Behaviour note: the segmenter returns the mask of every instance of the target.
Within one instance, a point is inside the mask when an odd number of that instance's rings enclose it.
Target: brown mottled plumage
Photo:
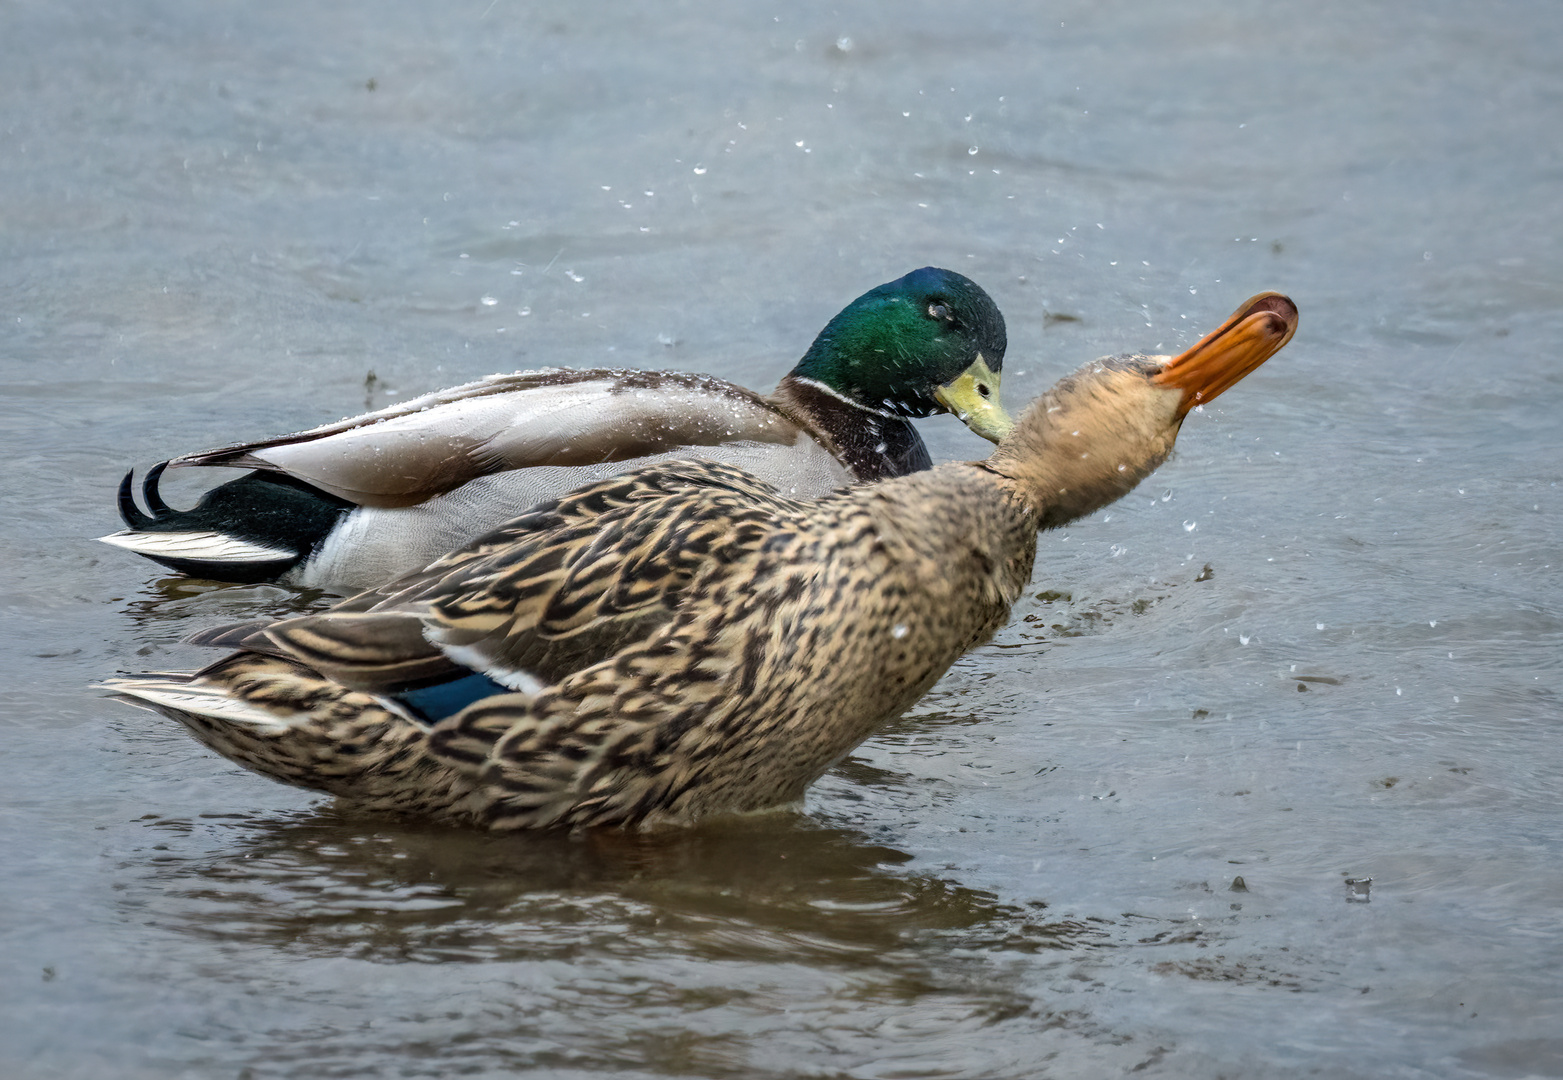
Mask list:
[[[1283,296],[1261,293],[1211,335],[1177,358],[1133,356],[1090,363],[1041,397],[987,461],[951,464],[807,503],[791,500],[733,467],[689,462],[647,468],[592,485],[538,508],[431,566],[317,616],[209,634],[206,642],[243,648],[192,677],[144,676],[115,680],[113,690],[178,718],[206,745],[264,775],[382,809],[498,828],[656,824],[791,804],[833,763],[923,695],[958,657],[1001,627],[1031,574],[1037,533],[1091,512],[1128,492],[1168,456],[1186,411],[1224,390],[1282,346],[1296,329],[1296,308]],[[497,680],[445,714],[431,714],[419,689],[477,677]]]

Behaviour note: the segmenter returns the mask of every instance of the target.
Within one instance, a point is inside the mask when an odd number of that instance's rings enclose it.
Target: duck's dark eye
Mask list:
[[[928,308],[928,313],[931,318],[949,320],[951,316],[948,306],[941,302],[931,302]]]

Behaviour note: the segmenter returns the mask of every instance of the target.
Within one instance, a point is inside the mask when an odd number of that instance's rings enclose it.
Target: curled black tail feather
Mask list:
[[[118,493],[118,509],[123,522],[131,529],[144,529],[155,524],[172,514],[176,513],[161,497],[158,489],[161,476],[170,463],[166,460],[153,466],[146,475],[142,484],[142,497],[151,513],[144,513],[136,503],[133,491],[134,469],[129,470],[121,482]]]
[[[132,529],[143,529],[155,523],[156,518],[143,513],[136,503],[133,490],[134,468],[126,473],[119,486],[117,502],[120,516],[125,525]]]
[[[161,498],[158,488],[161,476],[170,463],[166,460],[151,467],[143,482],[142,489],[143,499],[155,519],[162,518],[174,512]]]
[[[219,550],[223,544],[251,545],[253,557],[236,557],[232,552],[205,554],[198,541],[192,546],[160,546],[154,541],[138,543],[124,533],[104,538],[178,572],[219,581],[250,583],[274,580],[311,555],[354,506],[299,479],[282,474],[252,472],[211,489],[189,511],[172,508],[160,496],[159,481],[171,462],[164,461],[149,469],[141,485],[142,509],[135,496],[134,469],[125,475],[118,489],[118,513],[133,534],[189,534],[193,541],[205,540]]]

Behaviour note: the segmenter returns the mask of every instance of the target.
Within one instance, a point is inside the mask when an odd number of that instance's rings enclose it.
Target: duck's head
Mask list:
[[[952,271],[927,266],[867,292],[845,308],[825,327],[790,375],[819,384],[864,409],[901,416],[920,417],[950,411],[975,432],[997,443],[1013,426],[1000,401],[1001,368],[1006,345],[1005,321],[994,301],[974,281]]]
[[[1223,393],[1285,345],[1295,333],[1299,313],[1290,298],[1268,291],[1249,299],[1221,326],[1177,357],[1134,355],[1100,359],[1074,372],[1032,403],[1015,428],[987,461],[990,469],[1014,480],[1017,492],[1041,511],[1041,528],[1056,527],[1098,510],[1128,493],[1168,457],[1187,412]]]

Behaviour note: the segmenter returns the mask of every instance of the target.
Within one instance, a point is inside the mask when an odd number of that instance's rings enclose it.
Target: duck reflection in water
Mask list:
[[[698,956],[774,961],[839,961],[855,956],[869,963],[933,930],[965,941],[1024,951],[1067,947],[1102,933],[1078,922],[1044,919],[1040,905],[1010,905],[946,876],[901,869],[913,857],[854,830],[793,813],[719,819],[685,830],[491,833],[373,817],[338,807],[279,819],[244,815],[201,821],[155,820],[145,824],[160,837],[156,860],[130,859],[121,869],[141,868],[126,895],[137,909],[152,907],[160,926],[231,942],[264,945],[310,956],[425,962],[537,959],[583,947],[634,957],[670,945]],[[167,849],[200,848],[182,857]]]

